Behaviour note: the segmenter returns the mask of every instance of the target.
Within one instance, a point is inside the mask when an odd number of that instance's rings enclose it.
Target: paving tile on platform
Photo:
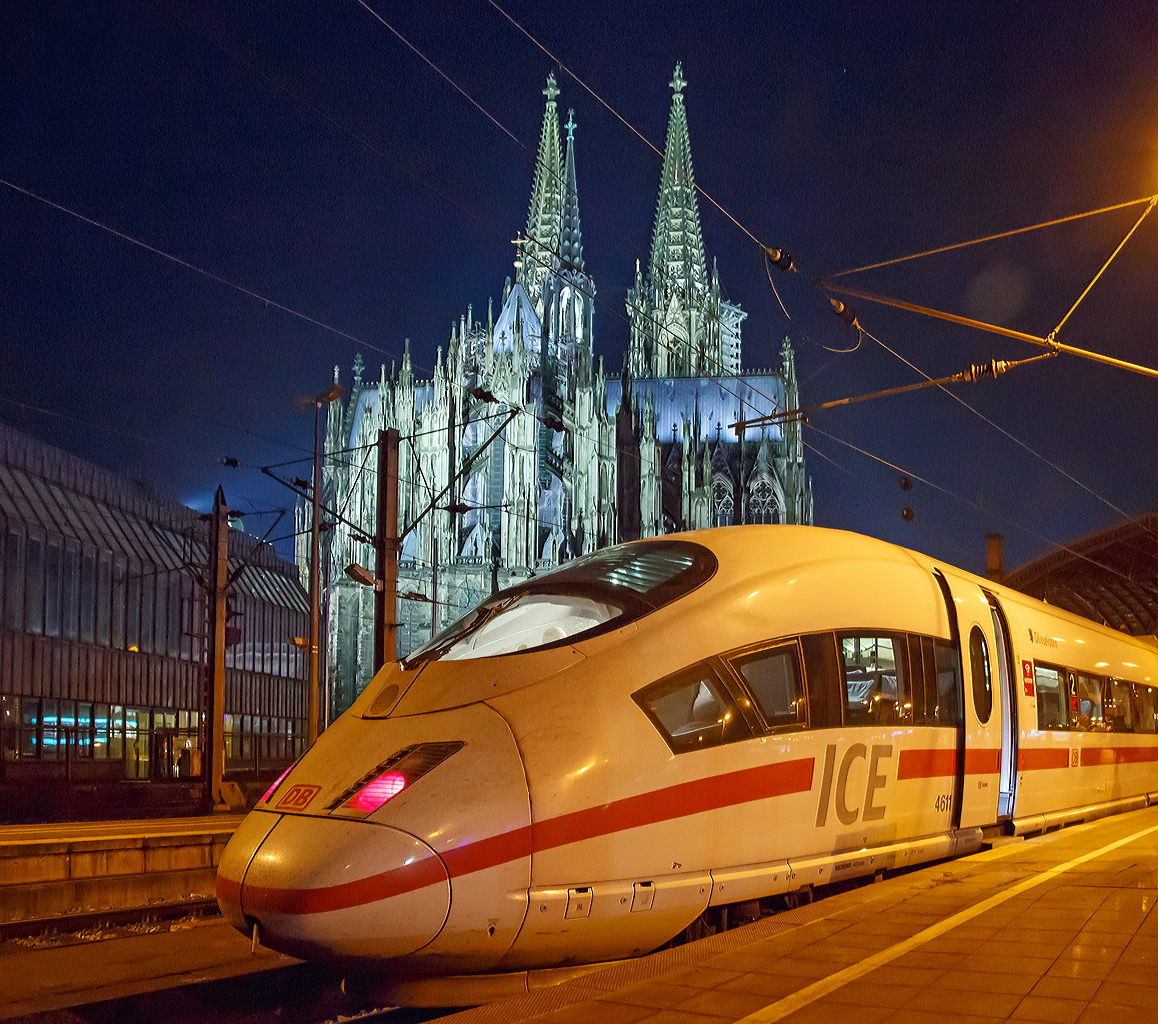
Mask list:
[[[1078,1019],[1077,1024],[1138,1024],[1138,1014],[1136,1008],[1105,1004],[1095,1004],[1089,1004]]]
[[[920,993],[907,1004],[905,1008],[940,1012],[950,1014],[962,1014],[1003,1019],[1009,1015],[1024,997],[1019,993],[1003,993],[983,990],[930,988]]]
[[[680,1008],[688,1011],[729,1017],[734,1020],[746,1016],[776,1000],[752,993],[718,988],[703,993],[683,1004]],[[603,1024],[601,1019],[597,1024]]]
[[[625,1004],[602,1000],[580,1002],[553,1012],[538,1019],[544,1024],[589,1024],[596,1021],[600,1024],[634,1024],[654,1014],[655,1010],[651,1007]]]
[[[1101,984],[1101,980],[1053,976],[1048,975],[1038,981],[1030,993],[1035,996],[1070,999],[1078,999],[1088,1003]]]
[[[1054,958],[1041,957],[997,956],[986,953],[979,953],[968,957],[961,965],[963,969],[979,971],[985,973],[1002,973],[1025,974],[1042,977],[1054,963]]]
[[[679,1005],[702,994],[704,990],[675,984],[663,984],[654,981],[617,990],[606,997],[623,1004],[640,1006],[656,1009]]]
[[[896,1008],[905,1005],[922,992],[922,988],[909,985],[895,984],[861,978],[844,985],[825,996],[826,1001],[847,1004]]]
[[[969,956],[955,953],[930,951],[922,946],[910,952],[904,954],[892,962],[899,967],[907,969],[926,969],[944,971],[955,969],[964,965]]]
[[[1012,1015],[1012,1019],[1045,1022],[1049,1024],[1074,1024],[1088,1004],[1083,1000],[1030,995],[1024,998]]]
[[[1026,995],[1039,980],[1034,976],[1021,974],[1001,974],[989,972],[959,970],[947,972],[933,982],[931,988],[942,990],[989,991],[1018,995]]]
[[[1062,952],[1061,957],[1070,959],[1095,960],[1113,963],[1118,959],[1122,952],[1120,948],[1096,942],[1077,942],[1072,944]]]
[[[993,1024],[994,1018],[990,1016],[955,1015],[942,1011],[914,1010],[907,1008],[901,1008],[888,1018],[887,1024]]]
[[[1101,981],[1107,977],[1114,965],[1108,961],[1080,960],[1064,957],[1058,959],[1050,968],[1046,975],[1050,977],[1081,978]]]
[[[775,1001],[800,989],[811,983],[809,979],[771,975],[757,972],[743,974],[734,980],[726,982],[713,991],[732,991],[763,996],[767,1002]]]
[[[663,976],[663,982],[698,989],[710,989],[739,976],[740,972],[731,970],[723,970],[716,967],[697,965],[676,970]]]
[[[783,1018],[784,1024],[879,1024],[894,1012],[891,1008],[884,1007],[854,1006],[822,1000],[804,1007]]]
[[[1145,984],[1129,984],[1107,980],[1101,985],[1091,1002],[1158,1010],[1158,987],[1154,987],[1154,978],[1148,978]]]

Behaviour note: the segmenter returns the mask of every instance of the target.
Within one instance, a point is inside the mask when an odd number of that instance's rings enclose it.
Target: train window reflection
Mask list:
[[[538,648],[590,630],[619,616],[624,609],[616,606],[579,597],[521,594],[489,610],[491,614],[482,616],[461,638],[453,639],[440,655],[441,660],[461,660],[498,655]]]
[[[578,558],[553,571],[496,594],[466,614],[407,657],[406,665],[425,660],[477,658],[532,650],[607,629],[618,628],[697,588],[713,575],[718,565],[714,555],[703,546],[685,541],[652,540],[620,545]]]
[[[1077,727],[1084,731],[1104,731],[1106,726],[1103,714],[1102,691],[1102,680],[1098,677],[1077,673],[1077,696],[1078,704]]]
[[[730,742],[750,736],[750,732],[718,677],[708,665],[702,663],[663,679],[632,696],[657,727],[675,754]]]
[[[990,662],[987,645],[981,627],[974,625],[970,634],[970,659],[973,695],[975,709],[979,723],[984,725],[988,722],[992,709],[992,686]]]
[[[798,726],[807,723],[807,705],[800,670],[798,649],[794,643],[736,658],[733,663],[742,676],[768,727]]]
[[[1156,733],[1156,702],[1154,688],[1135,684],[1135,690],[1138,695],[1139,717],[1138,731],[1145,733]]]
[[[900,636],[855,634],[838,636],[844,671],[845,695],[844,725],[878,725],[913,721],[912,703],[904,667],[906,642]]]
[[[1104,715],[1110,729],[1115,732],[1132,732],[1134,728],[1130,684],[1119,680],[1111,680],[1105,695],[1103,710]]]
[[[1035,664],[1035,689],[1037,697],[1038,728],[1044,730],[1066,729],[1068,725],[1067,701],[1062,679],[1062,671],[1049,665]]]

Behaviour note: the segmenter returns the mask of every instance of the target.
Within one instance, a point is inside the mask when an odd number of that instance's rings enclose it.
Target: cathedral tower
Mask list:
[[[541,323],[544,318],[543,286],[559,251],[561,213],[563,196],[563,174],[559,123],[556,100],[559,92],[554,74],[550,72],[543,94],[547,97],[525,239],[521,244],[516,282],[523,285]]]
[[[709,282],[699,215],[683,91],[687,84],[678,62],[670,86],[673,92],[650,258],[645,282],[637,262],[635,287],[628,289],[627,305],[631,326],[628,366],[637,378],[736,375],[740,370],[740,323],[746,315],[738,307],[721,300],[718,279],[714,270]]]

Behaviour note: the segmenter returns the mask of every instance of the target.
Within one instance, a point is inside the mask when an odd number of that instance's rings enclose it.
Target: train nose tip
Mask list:
[[[238,930],[250,934],[252,923],[247,922],[241,906],[241,891],[246,872],[255,854],[279,820],[279,815],[255,810],[245,817],[228,842],[219,860],[216,881],[216,897],[223,918]]]
[[[229,900],[231,922],[240,910],[243,931],[250,932],[253,922],[260,922],[263,944],[292,955],[315,958],[342,957],[397,958],[417,951],[439,934],[450,910],[450,883],[442,861],[429,846],[405,832],[368,822],[289,815],[278,820],[258,844],[238,889],[236,904]]]

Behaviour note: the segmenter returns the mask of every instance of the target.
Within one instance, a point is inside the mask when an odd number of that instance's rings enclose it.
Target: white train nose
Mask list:
[[[284,953],[302,957],[394,958],[413,953],[436,937],[446,921],[450,904],[450,884],[443,862],[428,845],[400,830],[367,822],[292,815],[283,816],[255,850],[238,890],[236,904],[247,925],[260,924],[261,943]],[[234,902],[219,884],[219,897]]]

